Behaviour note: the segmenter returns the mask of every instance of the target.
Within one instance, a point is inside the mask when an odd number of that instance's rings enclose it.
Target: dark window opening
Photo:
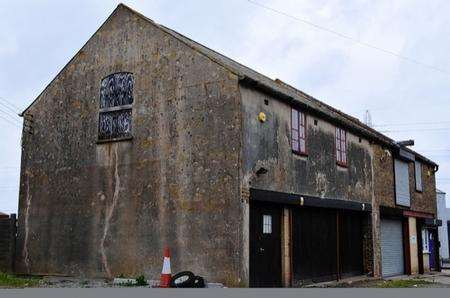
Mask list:
[[[134,81],[133,74],[126,72],[122,72],[112,74],[103,79],[101,83],[100,94],[100,107],[99,116],[98,139],[101,141],[123,139],[131,138],[132,120],[132,113],[133,93]]]
[[[292,108],[291,119],[291,146],[294,153],[301,154],[306,154],[306,117],[304,113],[296,109]]]
[[[415,162],[415,185],[416,191],[422,192],[423,191],[422,176],[422,165],[420,162],[416,161]]]
[[[269,105],[269,100],[267,99],[264,100],[265,105]]]
[[[347,156],[346,135],[346,131],[340,128],[336,128],[336,141],[335,139],[336,145],[336,156],[337,164],[341,165],[342,166],[347,166]]]

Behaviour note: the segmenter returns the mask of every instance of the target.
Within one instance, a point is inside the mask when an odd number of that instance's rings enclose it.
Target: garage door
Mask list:
[[[402,224],[401,220],[382,219],[381,222],[381,243],[382,265],[382,276],[388,276],[399,275],[404,273],[403,241]]]
[[[363,273],[362,234],[362,214],[355,212],[331,209],[302,207],[293,209],[293,223],[292,227],[293,243],[293,265],[294,283],[302,281],[303,283],[314,282],[320,282],[349,276],[360,275]]]

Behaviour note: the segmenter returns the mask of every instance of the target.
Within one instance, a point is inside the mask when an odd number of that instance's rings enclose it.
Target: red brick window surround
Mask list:
[[[336,128],[336,137],[335,141],[336,145],[336,158],[337,164],[343,166],[347,166],[347,150],[346,135],[346,131],[340,128]]]
[[[291,143],[292,151],[297,154],[305,155],[307,154],[306,149],[306,115],[298,109],[292,108],[291,119]]]

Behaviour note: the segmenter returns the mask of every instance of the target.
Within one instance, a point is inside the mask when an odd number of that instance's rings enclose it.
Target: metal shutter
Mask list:
[[[403,241],[402,224],[401,220],[395,220],[381,219],[381,246],[382,268],[382,276],[387,276],[400,275],[404,273]]]
[[[395,159],[395,180],[396,200],[396,204],[404,206],[410,206],[410,199],[409,182],[409,178],[408,163]]]

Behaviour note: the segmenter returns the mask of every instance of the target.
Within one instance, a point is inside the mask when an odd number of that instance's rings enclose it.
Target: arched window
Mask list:
[[[106,77],[101,81],[100,96],[100,105],[99,118],[98,137],[99,141],[111,140],[111,141],[131,138],[132,120],[132,111],[133,95],[134,79],[132,73],[124,72],[112,74]]]

